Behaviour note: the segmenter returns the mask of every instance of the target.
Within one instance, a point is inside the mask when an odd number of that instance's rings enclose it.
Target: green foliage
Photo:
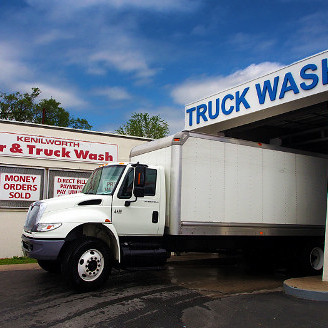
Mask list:
[[[70,121],[70,126],[73,128],[79,129],[90,130],[92,129],[92,127],[88,122],[86,119],[82,119],[78,118],[77,119],[71,118]]]
[[[52,99],[44,99],[39,102],[35,107],[35,118],[34,122],[37,123],[41,124],[42,122],[43,109],[45,109],[45,117],[44,124],[51,125],[67,127],[70,126],[70,117],[69,113],[59,106],[61,104],[55,100],[55,99],[50,98]]]
[[[151,116],[147,113],[133,113],[131,117],[127,123],[119,127],[115,132],[122,134],[156,139],[161,138],[167,136],[169,132],[168,123],[162,119],[159,115]]]
[[[92,127],[85,119],[73,118],[64,108],[60,107],[60,102],[59,102],[52,98],[48,99],[43,99],[36,103],[36,98],[41,94],[41,90],[38,88],[32,88],[32,92],[23,94],[19,92],[8,94],[0,92],[0,119],[13,120],[27,122],[37,123],[41,124],[42,122],[43,111],[45,111],[45,117],[44,124],[65,127],[70,127],[78,129],[83,129],[90,130]]]
[[[30,94],[28,93],[22,94],[18,92],[6,95],[8,94],[1,92],[0,95],[0,118],[3,119],[13,120],[20,121],[33,122],[35,113],[35,98],[37,98],[41,92],[39,88],[32,88],[32,93]]]
[[[12,258],[6,258],[0,259],[0,265],[20,264],[30,263],[34,263],[38,262],[34,259],[27,257],[19,257],[15,256]]]

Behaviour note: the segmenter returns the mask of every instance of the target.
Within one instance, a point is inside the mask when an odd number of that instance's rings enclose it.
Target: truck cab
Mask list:
[[[162,237],[164,233],[165,219],[165,181],[163,168],[159,167],[143,165],[139,163],[115,163],[102,166],[94,170],[80,194],[65,196],[39,201],[32,204],[29,209],[22,237],[22,247],[25,254],[38,260],[41,267],[48,271],[55,272],[63,272],[69,283],[78,289],[93,289],[101,284],[106,280],[113,265],[119,265],[127,267],[148,265],[158,258],[161,263],[167,258],[166,252],[162,247]]]

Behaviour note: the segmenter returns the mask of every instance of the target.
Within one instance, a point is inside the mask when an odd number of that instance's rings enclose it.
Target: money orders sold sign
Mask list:
[[[32,201],[39,200],[40,198],[41,176],[39,175],[20,174],[14,173],[0,173],[0,200],[15,200]]]

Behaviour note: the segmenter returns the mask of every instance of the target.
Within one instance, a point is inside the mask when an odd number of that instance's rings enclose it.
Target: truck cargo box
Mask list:
[[[326,213],[327,181],[327,159],[316,155],[279,147],[235,139],[205,135],[188,132],[180,132],[178,134],[135,147],[131,152],[131,161],[163,166],[165,170],[166,188],[166,234],[178,235],[271,236],[324,236]]]

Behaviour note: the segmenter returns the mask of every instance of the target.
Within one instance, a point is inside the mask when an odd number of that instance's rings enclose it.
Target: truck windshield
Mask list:
[[[93,171],[93,172],[82,190],[82,193],[87,194],[107,195],[111,195],[113,192],[125,168],[125,165],[112,165],[108,166],[101,167]]]

